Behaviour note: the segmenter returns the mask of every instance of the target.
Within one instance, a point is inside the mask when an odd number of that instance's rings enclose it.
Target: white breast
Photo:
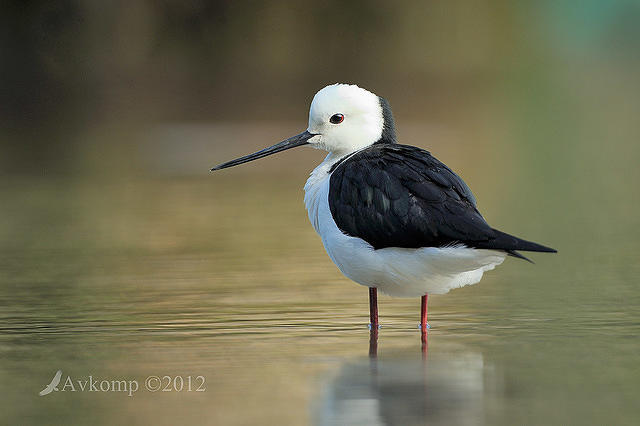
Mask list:
[[[365,286],[378,288],[389,295],[400,297],[415,297],[427,294],[443,294],[452,289],[479,282],[484,272],[492,269],[504,261],[506,253],[499,251],[468,248],[463,246],[441,248],[429,247],[414,249],[392,247],[376,250],[364,240],[344,234],[337,226],[331,214],[328,202],[330,177],[329,170],[338,159],[329,155],[311,174],[305,185],[305,203],[311,223],[320,236],[328,254],[344,275],[356,282]]]

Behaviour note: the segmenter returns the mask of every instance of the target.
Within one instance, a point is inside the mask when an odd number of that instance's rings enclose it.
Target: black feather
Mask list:
[[[380,105],[382,109],[383,121],[383,128],[381,137],[375,144],[382,144],[387,143],[391,144],[396,143],[396,137],[395,124],[391,108],[387,100],[381,97],[378,97]]]
[[[556,252],[554,249],[521,239],[490,227],[476,208],[476,201],[469,188],[460,177],[426,151],[416,147],[389,143],[379,143],[359,151],[339,162],[331,169],[329,200],[330,211],[338,227],[346,234],[363,239],[377,249],[388,247],[416,248],[423,247],[439,247],[461,244],[472,248],[503,250],[512,256],[528,260],[516,251]]]

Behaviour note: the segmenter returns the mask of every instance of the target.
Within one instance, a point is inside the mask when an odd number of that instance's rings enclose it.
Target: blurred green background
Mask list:
[[[637,424],[640,414],[635,402],[640,391],[639,344],[640,154],[640,2],[629,0],[596,1],[364,2],[99,1],[7,2],[0,5],[0,345],[0,423],[113,423],[319,424]],[[318,151],[301,149],[210,176],[209,167],[272,144],[305,129],[309,104],[316,90],[336,82],[355,83],[390,100],[401,143],[423,146],[459,173],[476,193],[481,211],[494,227],[559,249],[557,256],[535,255],[536,266],[510,259],[475,286],[430,299],[429,359],[422,361],[417,330],[418,300],[380,298],[381,330],[378,369],[369,369],[366,290],[342,277],[327,257],[304,212],[302,187],[308,174],[324,156]],[[137,378],[153,375],[205,375],[206,393],[66,394],[37,395],[59,368],[72,377]]]

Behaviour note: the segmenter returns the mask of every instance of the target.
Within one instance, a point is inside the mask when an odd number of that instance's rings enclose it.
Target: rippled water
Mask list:
[[[537,175],[534,159],[508,183],[480,177],[470,182],[489,221],[505,230],[558,248],[558,255],[532,255],[536,266],[511,258],[477,285],[430,298],[428,352],[423,356],[418,328],[420,300],[380,297],[380,332],[376,358],[370,358],[367,290],[343,278],[329,260],[307,220],[302,201],[301,185],[317,156],[303,168],[265,174],[237,171],[211,176],[22,179],[3,183],[4,215],[0,264],[0,419],[5,423],[190,424],[427,424],[635,424],[640,418],[637,400],[640,390],[640,311],[637,198],[622,198],[617,167],[606,168],[604,178],[582,183],[589,173],[578,166]],[[60,368],[64,379],[137,379],[141,388],[131,396],[121,392],[57,392],[41,397],[37,394]],[[206,392],[153,392],[143,389],[145,377],[204,377]],[[517,187],[528,187],[525,197]],[[584,160],[598,154],[587,151]]]

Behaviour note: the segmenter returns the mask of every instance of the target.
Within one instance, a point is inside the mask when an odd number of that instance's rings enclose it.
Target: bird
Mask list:
[[[424,149],[398,143],[393,115],[388,100],[356,85],[336,83],[323,88],[316,93],[310,105],[308,127],[303,132],[265,149],[215,166],[211,172],[239,165],[293,148],[305,145],[328,152],[324,160],[311,173],[304,187],[304,201],[311,224],[320,237],[329,257],[346,277],[369,288],[369,326],[372,331],[379,328],[377,290],[393,297],[421,297],[420,328],[424,334],[428,328],[427,317],[428,295],[444,294],[453,289],[478,283],[484,273],[500,265],[508,256],[531,261],[518,251],[555,253],[555,249],[508,234],[490,226],[478,210],[476,199],[467,184],[454,172]]]
[[[39,392],[39,395],[42,396],[46,395],[54,391],[54,390],[57,391],[58,389],[57,387],[60,382],[62,374],[62,370],[57,370],[57,371],[49,384],[45,386],[43,390]]]

